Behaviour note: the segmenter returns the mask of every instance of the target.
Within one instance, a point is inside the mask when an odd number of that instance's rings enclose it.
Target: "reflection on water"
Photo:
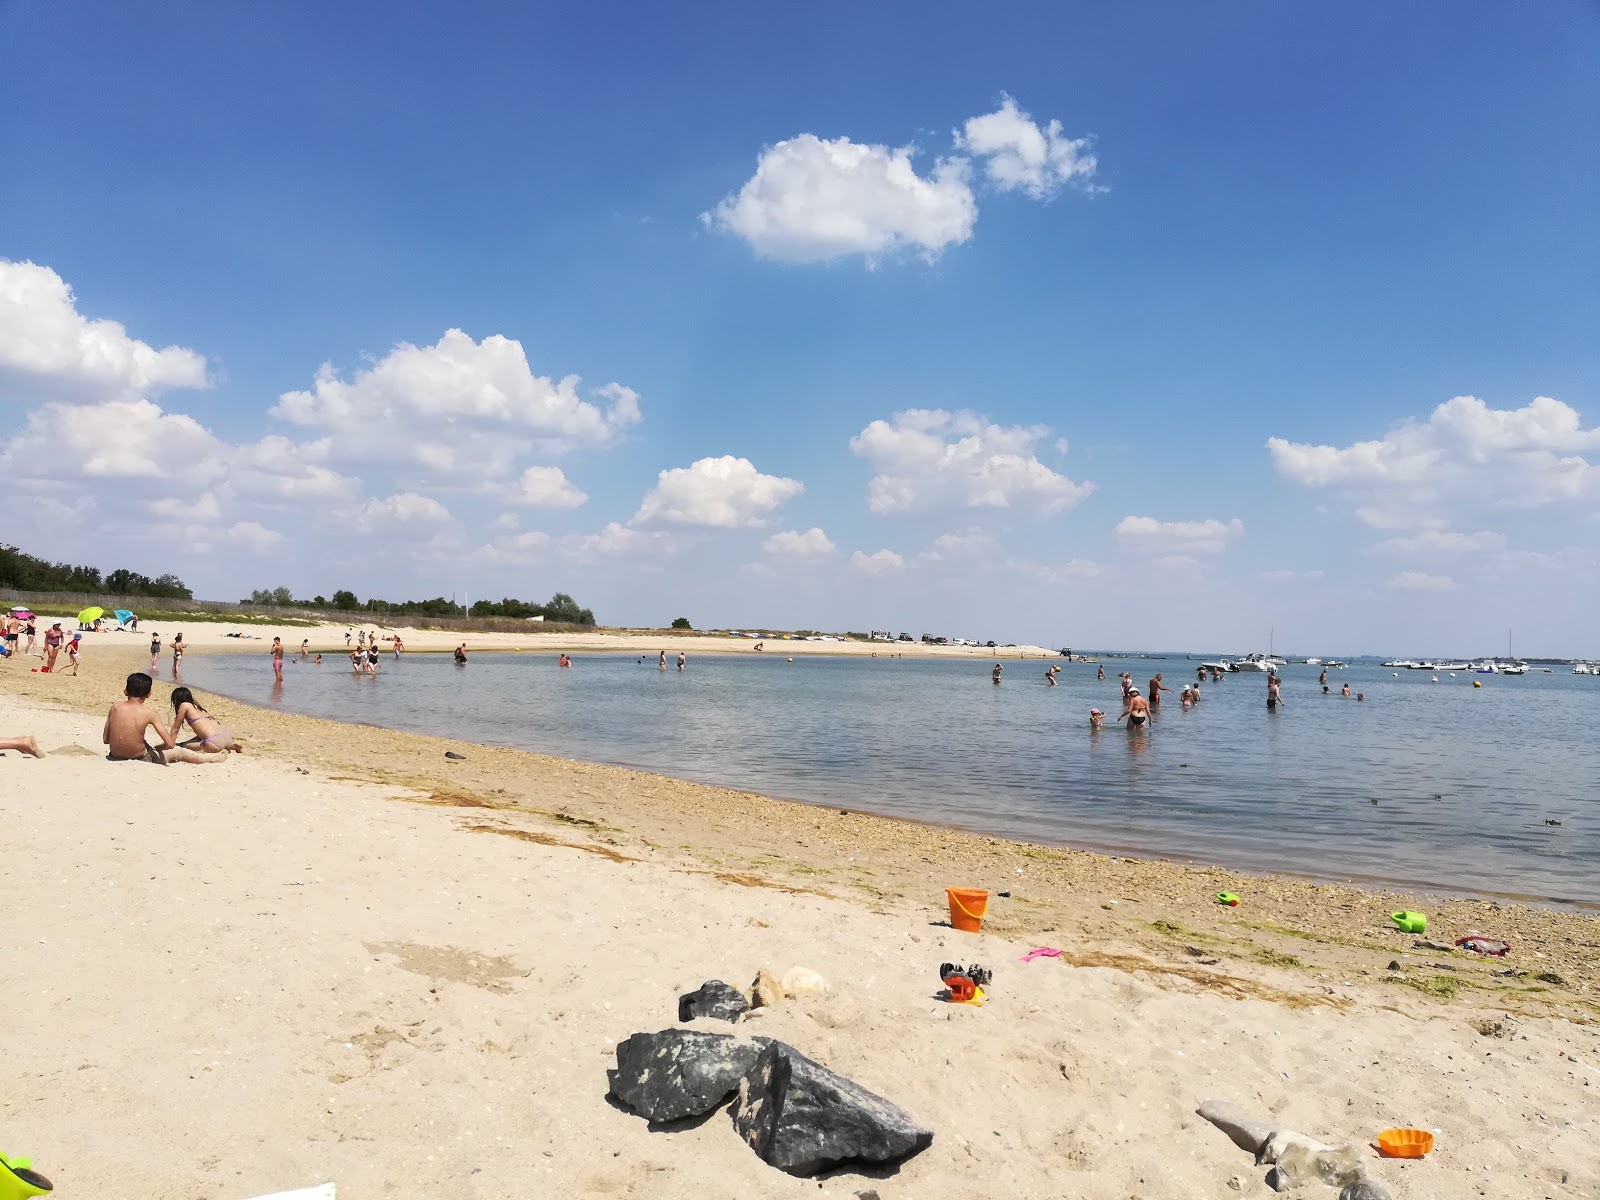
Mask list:
[[[445,655],[409,655],[374,676],[353,676],[342,662],[285,663],[286,684],[274,685],[269,662],[256,656],[190,657],[183,666],[192,685],[292,711],[617,764],[783,796],[1046,841],[1113,848],[1336,878],[1373,879],[1600,904],[1600,803],[1592,789],[1600,773],[1600,680],[1567,674],[1489,677],[1478,690],[1467,673],[1432,685],[1429,674],[1356,666],[1330,674],[1331,694],[1321,695],[1315,667],[1286,667],[1282,705],[1269,713],[1260,676],[1235,675],[1204,686],[1202,703],[1186,711],[1170,696],[1145,732],[1131,735],[1115,718],[1121,708],[1116,677],[1097,682],[1093,665],[1065,664],[1057,688],[1045,685],[1042,664],[1011,664],[1000,687],[989,684],[989,662],[859,658],[785,660],[777,655],[691,656],[687,672],[660,671],[656,655],[579,657],[571,670],[558,670],[555,655],[477,654],[461,669]],[[1091,706],[1108,712],[1103,732],[1088,727]],[[1337,694],[1342,682],[1368,695],[1365,704]],[[1168,659],[1161,669],[1181,680],[1185,662]]]

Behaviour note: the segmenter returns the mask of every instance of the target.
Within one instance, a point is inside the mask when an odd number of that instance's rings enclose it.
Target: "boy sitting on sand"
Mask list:
[[[152,679],[147,673],[137,672],[127,676],[125,687],[126,700],[111,704],[101,738],[108,747],[108,761],[141,761],[161,765],[176,763],[206,764],[224,762],[229,757],[227,751],[201,752],[178,747],[170,733],[156,715],[144,703],[152,689]],[[146,729],[153,729],[163,744],[159,747],[149,745],[144,738]]]

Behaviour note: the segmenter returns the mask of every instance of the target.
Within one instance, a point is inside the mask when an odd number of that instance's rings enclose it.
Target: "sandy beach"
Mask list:
[[[0,1148],[31,1157],[61,1195],[237,1199],[334,1180],[341,1196],[839,1196],[1123,1196],[1149,1199],[1267,1195],[1262,1169],[1193,1111],[1207,1098],[1228,1099],[1327,1142],[1356,1144],[1394,1196],[1592,1197],[1600,1193],[1600,921],[1581,913],[1387,892],[1045,847],[782,801],[622,769],[304,718],[217,700],[213,707],[252,751],[215,768],[105,763],[99,719],[148,639],[105,634],[91,639],[80,678],[29,673],[29,662],[0,664],[0,734],[36,733],[48,758],[0,758],[0,803],[11,838],[0,881],[13,994]],[[710,978],[737,984],[798,965],[821,973],[829,989],[770,1008],[748,1022],[898,1103],[935,1133],[932,1146],[893,1172],[792,1179],[759,1161],[719,1113],[695,1127],[660,1133],[605,1100],[617,1041],[674,1024],[677,996]],[[1403,908],[1424,908],[1439,943],[1478,929],[1514,944],[1506,961],[1422,946],[1385,920]],[[938,963],[976,959],[996,972],[989,1004],[975,1009],[939,1000]],[[1378,1159],[1367,1144],[1391,1125],[1435,1130],[1437,1149],[1420,1164]],[[989,888],[991,918],[977,936],[948,928],[944,887]],[[481,635],[475,646],[632,650],[657,646],[612,634],[595,643]],[[225,625],[183,627],[196,652],[240,647]],[[343,629],[291,630],[284,642],[342,649]],[[460,636],[401,633],[410,649],[454,646]],[[1061,949],[1061,959],[1019,960],[1037,945]],[[1245,898],[1237,909],[1214,903],[1223,889]],[[165,684],[150,701],[168,715]]]
[[[404,621],[370,619],[372,614],[359,614],[368,618],[348,624],[324,624],[314,627],[253,622],[141,619],[138,632],[117,631],[114,626],[99,634],[86,636],[92,647],[122,649],[124,644],[146,646],[153,631],[162,634],[164,648],[175,632],[183,632],[185,644],[193,649],[264,652],[274,636],[281,636],[286,647],[297,649],[304,638],[315,652],[345,651],[344,632],[376,632],[383,640],[399,635],[407,652],[445,652],[465,642],[470,650],[578,651],[594,653],[638,654],[666,649],[670,653],[756,653],[755,644],[764,643],[763,653],[787,655],[896,655],[918,657],[1014,659],[1059,656],[1061,649],[1019,644],[993,648],[910,642],[824,641],[730,636],[722,633],[599,629],[591,632],[546,632],[530,621],[525,632],[462,631],[417,627]],[[76,621],[51,616],[40,627],[41,632],[59,618],[67,631],[73,631]]]

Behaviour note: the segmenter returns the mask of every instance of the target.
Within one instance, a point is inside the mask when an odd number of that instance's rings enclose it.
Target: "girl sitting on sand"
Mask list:
[[[194,700],[191,690],[187,687],[179,687],[172,690],[171,699],[175,714],[173,729],[175,735],[186,721],[196,736],[178,744],[186,748],[208,751],[226,751],[243,752],[243,745],[234,739],[225,727]]]

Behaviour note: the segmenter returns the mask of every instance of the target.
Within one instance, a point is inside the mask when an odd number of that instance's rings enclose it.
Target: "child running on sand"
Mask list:
[[[179,687],[172,690],[171,699],[174,711],[173,732],[174,738],[186,722],[196,736],[179,744],[184,748],[211,751],[226,751],[243,752],[244,748],[219,721],[196,701],[188,687]]]
[[[228,757],[227,751],[203,752],[178,747],[161,721],[145,704],[154,684],[151,677],[142,671],[127,676],[124,700],[113,703],[108,711],[102,738],[108,749],[107,759],[114,762],[131,761],[165,765],[176,763],[207,764],[224,762]],[[146,740],[146,730],[153,730],[160,740],[161,746],[152,746]]]

